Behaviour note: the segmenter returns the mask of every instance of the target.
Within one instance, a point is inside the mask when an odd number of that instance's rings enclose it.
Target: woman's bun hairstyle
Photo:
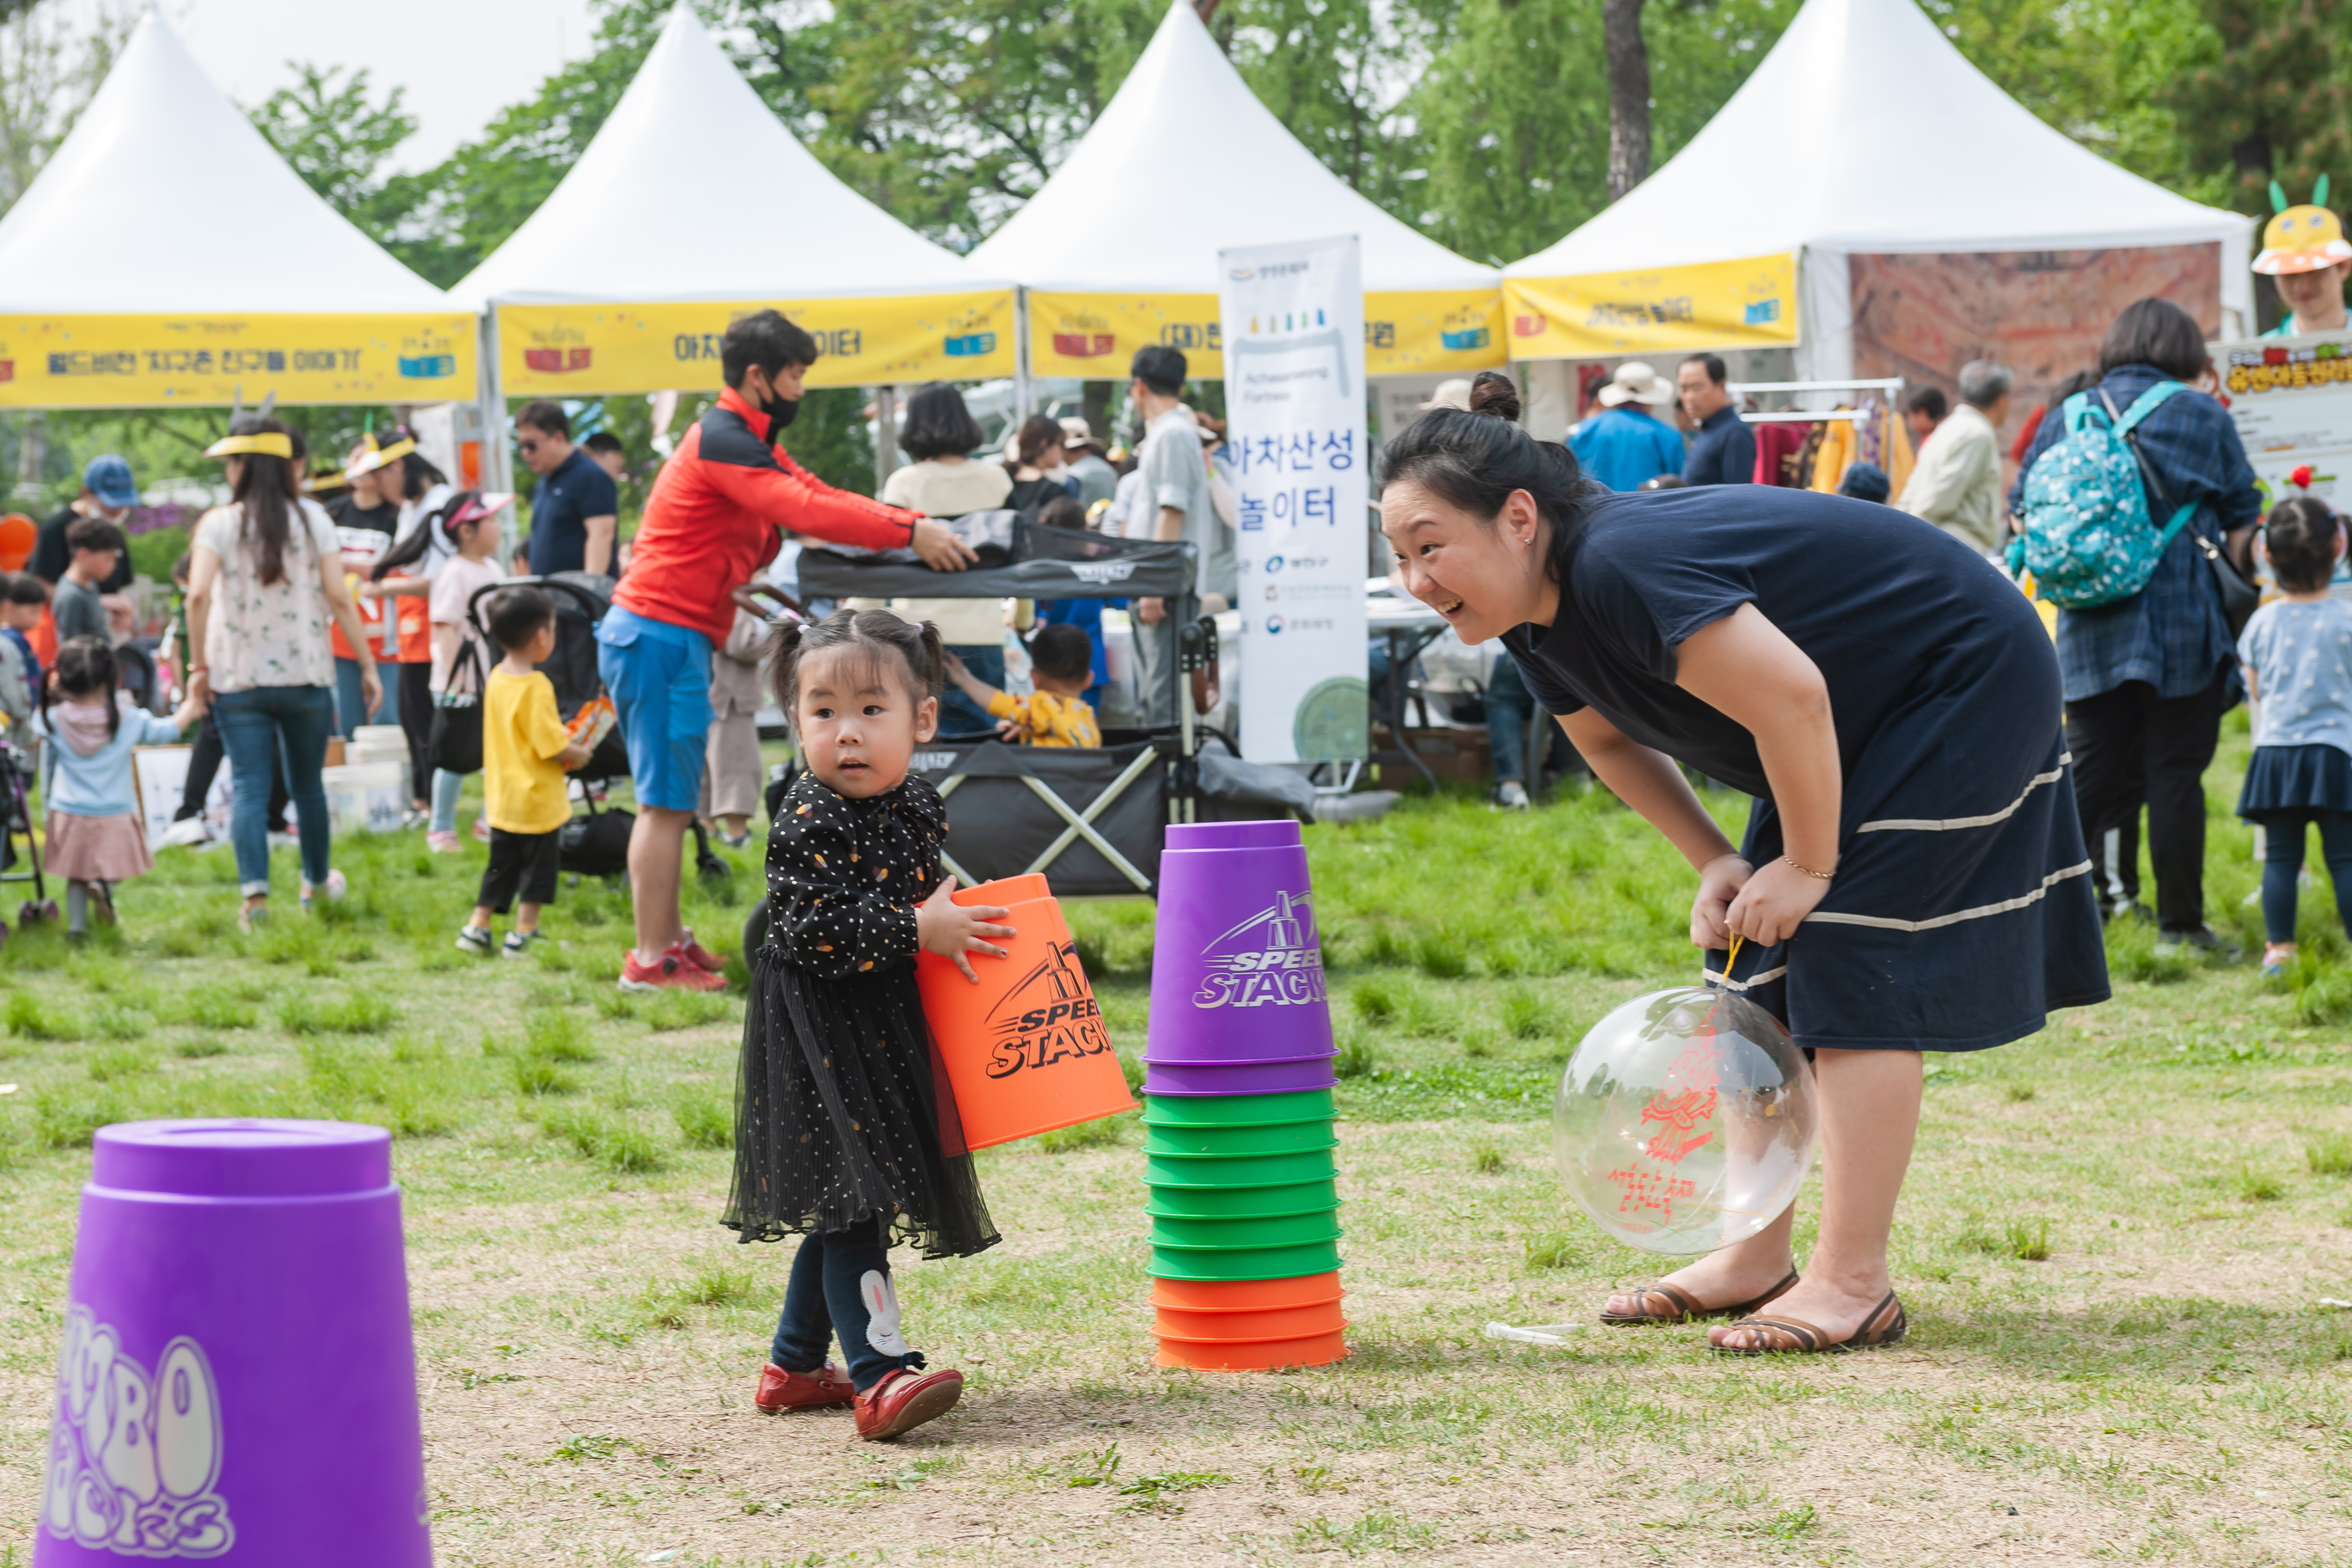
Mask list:
[[[1516,426],[1521,421],[1522,405],[1518,390],[1508,376],[1493,371],[1482,371],[1474,378],[1468,398],[1468,408],[1471,413],[1489,415]]]
[[[1512,493],[1524,490],[1534,499],[1539,513],[1551,526],[1554,554],[1580,531],[1590,504],[1609,492],[1582,475],[1576,458],[1563,444],[1537,440],[1519,425],[1522,410],[1519,392],[1508,376],[1492,371],[1479,373],[1471,384],[1467,410],[1443,406],[1428,410],[1387,445],[1381,455],[1380,488],[1404,481],[1415,484],[1491,526]]]

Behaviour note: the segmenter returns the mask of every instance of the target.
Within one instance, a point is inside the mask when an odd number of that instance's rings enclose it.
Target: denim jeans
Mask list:
[[[1517,780],[1533,788],[1541,783],[1541,772],[1570,772],[1576,764],[1576,756],[1564,733],[1548,717],[1541,731],[1546,737],[1547,766],[1531,778],[1526,755],[1528,729],[1537,706],[1515,661],[1507,654],[1497,656],[1489,679],[1485,699],[1496,783]]]
[[[336,732],[348,741],[359,726],[398,722],[398,682],[401,665],[381,661],[375,666],[383,689],[383,700],[374,715],[367,714],[357,660],[336,658]]]
[[[282,761],[287,789],[296,809],[303,879],[313,886],[325,882],[330,868],[331,826],[320,773],[334,714],[334,696],[328,687],[260,687],[215,696],[212,711],[230,763],[235,794],[231,832],[241,892],[247,896],[269,892],[268,813],[273,751]]]
[[[946,686],[940,703],[937,733],[942,738],[992,735],[997,722],[953,685]],[[1005,663],[1002,646],[961,645],[949,647],[980,682],[1002,689],[1005,678]]]
[[[208,714],[200,721],[193,745],[181,804],[174,813],[174,823],[200,816],[226,752],[214,719]],[[271,832],[285,831],[285,814],[289,800],[283,779],[283,767],[273,753],[271,788],[267,819]]]
[[[863,1393],[895,1368],[922,1368],[923,1357],[910,1350],[904,1339],[880,1222],[875,1219],[844,1231],[808,1234],[793,1261],[771,1353],[772,1363],[789,1371],[812,1373],[824,1363],[829,1340],[838,1336],[854,1387]]]
[[[455,833],[459,801],[466,776],[440,769],[435,769],[431,787],[431,813],[429,831],[438,833]]]
[[[2261,900],[2267,942],[2279,943],[2295,942],[2299,877],[2304,863],[2309,826],[2315,824],[2319,829],[2324,857],[2335,887],[2339,916],[2352,932],[2352,814],[2313,809],[2263,812],[2259,819],[2266,830],[2265,861],[2261,882]]]

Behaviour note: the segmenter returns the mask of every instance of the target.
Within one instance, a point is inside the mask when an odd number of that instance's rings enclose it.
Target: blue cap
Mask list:
[[[101,505],[112,510],[138,505],[140,499],[128,461],[119,455],[107,454],[95,457],[85,466],[82,486],[95,496]]]

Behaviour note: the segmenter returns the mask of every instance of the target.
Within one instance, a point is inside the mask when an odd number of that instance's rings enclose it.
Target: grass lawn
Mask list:
[[[354,893],[326,918],[238,938],[228,852],[177,853],[122,895],[125,926],[73,952],[48,929],[12,934],[1,954],[0,1201],[0,1565],[27,1563],[76,1208],[92,1126],[128,1116],[238,1112],[352,1117],[392,1126],[406,1223],[438,1559],[459,1564],[1293,1562],[1410,1555],[1457,1563],[2343,1563],[2352,1469],[2352,1316],[2320,1302],[2352,1296],[2352,1077],[2345,1054],[2352,987],[2324,886],[2305,901],[2316,961],[2296,987],[2262,988],[2251,966],[2159,961],[2139,931],[2113,937],[2118,998],[1999,1052],[1931,1060],[1926,1121],[1895,1245],[1913,1333],[1900,1348],[1853,1356],[1736,1363],[1709,1355],[1700,1328],[1579,1331],[1564,1350],[1488,1341],[1482,1325],[1588,1320],[1608,1289],[1659,1271],[1570,1211],[1549,1159],[1549,1087],[1582,1029],[1625,996],[1691,978],[1685,869],[1628,814],[1596,794],[1507,818],[1463,799],[1417,800],[1381,824],[1307,830],[1349,1076],[1339,1096],[1351,1359],[1294,1374],[1200,1374],[1152,1367],[1139,1131],[1105,1122],[980,1157],[1003,1246],[975,1260],[901,1264],[909,1337],[971,1381],[959,1411],[897,1445],[856,1444],[845,1413],[766,1419],[749,1409],[788,1259],[720,1231],[740,1001],[623,997],[612,988],[627,921],[618,891],[566,888],[536,962],[478,961],[450,950],[482,853],[431,858],[415,835],[339,846]],[[1149,906],[1074,907],[1115,1039],[1139,1055],[1148,1001]],[[2241,716],[2210,781],[2213,918],[2253,942],[2249,835],[2227,815],[2246,747]],[[730,952],[741,911],[698,894],[689,918]]]

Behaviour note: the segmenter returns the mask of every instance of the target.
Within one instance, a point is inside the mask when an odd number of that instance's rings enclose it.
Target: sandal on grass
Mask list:
[[[1891,1346],[1903,1340],[1908,1327],[1906,1310],[1892,1289],[1850,1337],[1832,1342],[1819,1328],[1793,1318],[1745,1317],[1729,1325],[1732,1330],[1759,1330],[1771,1342],[1751,1347],[1717,1344],[1712,1347],[1721,1354],[1743,1356],[1796,1352],[1801,1353],[1842,1352],[1858,1349]]]
[[[1707,1317],[1726,1315],[1739,1317],[1757,1311],[1797,1285],[1801,1275],[1792,1269],[1780,1280],[1758,1297],[1738,1303],[1714,1307],[1704,1305],[1677,1287],[1660,1282],[1628,1293],[1634,1298],[1635,1310],[1629,1312],[1602,1311],[1599,1316],[1603,1325],[1634,1326],[1656,1323],[1678,1323]]]

